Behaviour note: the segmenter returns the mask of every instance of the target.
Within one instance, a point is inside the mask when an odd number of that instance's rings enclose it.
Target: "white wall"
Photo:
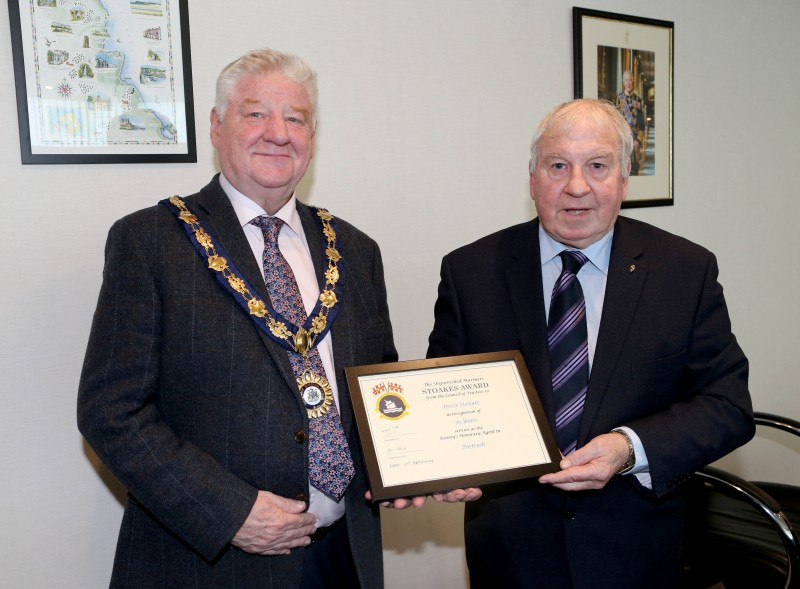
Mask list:
[[[21,166],[6,6],[0,9],[0,111],[5,113],[0,159],[4,215],[0,216],[0,250],[4,255],[0,307],[4,312],[0,351],[0,566],[5,587],[93,588],[107,585],[121,509],[121,490],[85,446],[75,426],[75,398],[82,358],[101,277],[103,245],[108,227],[119,217],[174,193],[188,194],[206,183],[216,168],[207,133],[215,77],[223,65],[252,47],[270,46],[302,55],[320,72],[321,112],[317,156],[301,190],[312,204],[323,205],[371,233],[383,247],[397,345],[404,360],[425,356],[441,256],[455,247],[534,214],[527,195],[528,144],[535,125],[548,109],[572,96],[571,3],[560,0],[322,1],[192,2],[190,14],[199,162],[179,165]],[[800,6],[795,0],[740,2],[681,0],[584,0],[585,7],[675,21],[675,205],[625,212],[702,243],[717,253],[736,333],[751,360],[751,388],[757,409],[800,416],[795,380],[800,316],[793,304],[800,282],[796,244],[797,156],[800,41],[796,35]],[[384,520],[388,587],[465,588],[460,507],[428,505],[421,511],[386,514]],[[755,450],[725,462],[746,476],[786,478],[800,484],[798,446],[772,435]]]

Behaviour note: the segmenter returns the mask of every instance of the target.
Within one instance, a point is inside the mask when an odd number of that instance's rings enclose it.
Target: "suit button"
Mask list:
[[[302,493],[298,493],[295,497],[296,500],[300,501],[307,502],[309,498],[308,499],[308,494],[300,492]]]
[[[294,435],[294,438],[297,443],[302,443],[306,441],[307,437],[307,436],[306,432],[302,430],[298,430]]]
[[[572,521],[576,518],[576,514],[575,512],[571,510],[567,510],[564,514],[564,519],[568,521]]]

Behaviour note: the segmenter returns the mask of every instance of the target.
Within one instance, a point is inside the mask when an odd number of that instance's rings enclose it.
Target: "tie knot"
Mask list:
[[[589,259],[581,252],[576,250],[564,250],[559,254],[561,258],[563,268],[573,274],[576,275],[582,267]]]
[[[264,238],[266,244],[277,244],[278,235],[285,221],[277,217],[269,216],[260,216],[253,219],[250,223],[260,228],[261,228]]]

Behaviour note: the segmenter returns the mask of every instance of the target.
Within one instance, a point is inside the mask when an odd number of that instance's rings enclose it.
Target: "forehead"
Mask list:
[[[543,136],[540,145],[540,154],[543,158],[556,154],[565,155],[561,152],[589,152],[594,153],[607,152],[616,156],[620,147],[618,137],[609,124],[600,122],[585,118],[581,118],[572,122],[568,122],[554,127]]]
[[[235,86],[231,97],[234,102],[245,103],[277,102],[284,103],[299,109],[310,110],[310,102],[307,90],[303,84],[297,82],[278,72],[263,74],[245,74],[240,77]]]

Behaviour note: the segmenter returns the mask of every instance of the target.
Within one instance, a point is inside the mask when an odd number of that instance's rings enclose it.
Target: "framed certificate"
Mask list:
[[[364,455],[372,496],[374,501],[426,494],[538,476],[559,470],[560,453],[520,351],[491,353],[351,367],[345,369]]]

